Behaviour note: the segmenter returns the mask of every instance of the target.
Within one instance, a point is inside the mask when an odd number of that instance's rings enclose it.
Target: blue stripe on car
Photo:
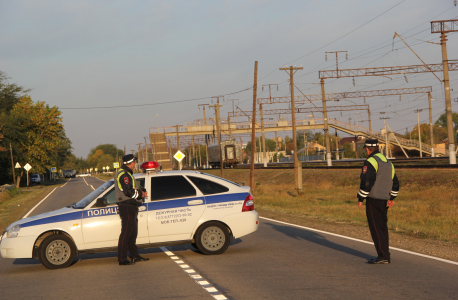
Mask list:
[[[205,197],[206,199],[206,204],[211,204],[224,202],[237,201],[244,201],[246,197],[247,197],[249,193],[244,192],[246,193],[225,194],[209,195]]]
[[[73,220],[80,220],[82,215],[82,211],[77,211],[79,212],[67,213],[48,217],[36,220],[21,224],[21,227],[26,227],[40,225],[61,222]]]

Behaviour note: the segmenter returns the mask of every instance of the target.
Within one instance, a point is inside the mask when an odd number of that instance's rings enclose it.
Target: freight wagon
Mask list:
[[[241,144],[234,140],[229,140],[221,142],[221,154],[223,165],[223,167],[230,167],[235,166],[239,163],[241,163]],[[218,153],[218,143],[208,146],[208,162],[212,168],[220,168],[220,159]]]

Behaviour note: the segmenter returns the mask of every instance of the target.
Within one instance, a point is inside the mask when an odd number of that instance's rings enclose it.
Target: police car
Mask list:
[[[239,238],[257,230],[259,218],[258,214],[254,209],[254,202],[249,188],[219,177],[195,171],[171,171],[157,172],[158,164],[153,161],[141,163],[142,173],[134,175],[138,183],[146,189],[149,196],[139,208],[137,246],[143,248],[188,244],[192,245],[205,255],[221,254],[228,248],[231,238]],[[114,180],[105,183],[81,200],[73,205],[54,211],[23,219],[11,224],[2,235],[0,250],[3,258],[38,258],[44,266],[50,269],[64,268],[70,266],[74,260],[76,254],[83,254],[116,251],[121,228],[121,224],[115,197]]]

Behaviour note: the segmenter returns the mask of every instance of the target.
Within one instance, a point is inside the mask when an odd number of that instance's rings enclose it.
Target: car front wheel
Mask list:
[[[70,238],[65,235],[61,234],[57,234],[46,237],[40,246],[39,257],[40,261],[45,267],[49,269],[53,269],[66,268],[72,264],[76,254],[76,248],[73,242]]]
[[[204,254],[209,255],[214,255],[223,253],[228,247],[230,242],[230,236],[228,228],[225,225],[218,222],[208,222],[200,227],[197,232],[195,239],[197,248]]]

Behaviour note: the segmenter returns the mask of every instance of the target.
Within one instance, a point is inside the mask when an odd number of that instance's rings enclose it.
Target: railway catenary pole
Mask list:
[[[432,102],[431,94],[432,93],[428,92],[429,110],[430,131],[430,135],[431,151],[431,157],[435,157],[435,150],[433,132],[432,114],[432,109],[431,100]]]
[[[326,103],[326,98],[325,89],[324,78],[321,78],[321,82],[322,98],[323,114],[324,122],[325,140],[326,150],[326,154],[327,166],[332,166],[332,163],[330,150],[329,129],[327,116]]]
[[[289,66],[291,67],[286,66],[286,68],[281,67],[280,70],[288,71],[289,69],[290,81],[291,106],[292,120],[293,140],[293,144],[295,173],[295,186],[298,191],[302,191],[302,164],[299,168],[299,163],[297,155],[297,148],[296,125],[295,114],[294,81],[294,75],[295,71],[304,69],[301,67],[297,67]]]
[[[421,136],[420,125],[419,112],[420,112],[424,109],[416,109],[418,110],[413,111],[417,113],[417,123],[419,139],[420,156],[421,158],[422,156],[422,147]]]
[[[180,144],[179,131],[179,127],[182,127],[182,125],[174,125],[176,126],[171,126],[176,128],[177,144],[177,151],[181,150],[180,149]],[[180,162],[178,162],[178,167],[180,171],[182,168],[182,163]]]
[[[276,147],[275,152],[277,156],[277,162],[279,162],[279,158],[278,147],[278,140],[277,133],[275,130],[275,137]]]
[[[221,145],[221,126],[220,111],[220,107],[222,106],[219,101],[220,98],[223,98],[223,96],[219,96],[215,97],[211,97],[217,99],[217,104],[210,106],[211,107],[215,109],[215,114],[217,130],[218,145],[218,149],[220,161],[220,163],[221,177],[224,178],[224,164],[222,156]]]
[[[196,162],[194,161],[195,155],[194,139],[194,134],[192,137],[192,147],[190,152],[191,154],[191,167],[195,169]]]
[[[388,133],[387,128],[386,119],[389,119],[389,117],[381,117],[380,119],[384,120],[385,132],[385,147],[384,151],[385,157],[389,158],[388,151]]]
[[[261,124],[262,139],[263,157],[263,161],[264,167],[267,167],[266,147],[265,139],[264,124],[263,112],[263,108],[262,104],[260,104],[260,108]]]
[[[139,143],[135,145],[138,145],[138,148],[137,153],[139,157],[138,158],[139,162],[143,161],[142,158],[143,155],[142,154],[140,146],[142,143]]]
[[[445,96],[446,108],[447,130],[449,145],[449,158],[450,164],[456,164],[455,139],[453,129],[453,124],[451,104],[450,88],[449,75],[449,62],[447,56],[447,51],[446,42],[447,40],[446,33],[454,32],[458,32],[458,19],[454,20],[435,21],[431,22],[431,33],[441,33],[442,62],[443,66],[443,77]]]
[[[250,181],[251,193],[254,193],[254,151],[256,146],[255,145],[255,130],[256,122],[255,124],[256,115],[256,111],[257,89],[257,79],[258,65],[258,61],[255,61],[254,75],[253,94],[253,109],[252,124],[251,145],[251,149],[250,170]]]
[[[231,129],[230,118],[228,115],[228,121],[227,119],[228,123],[228,130],[229,140],[231,140]]]
[[[335,129],[336,145],[336,160],[339,160],[339,153],[338,140],[337,129]]]

